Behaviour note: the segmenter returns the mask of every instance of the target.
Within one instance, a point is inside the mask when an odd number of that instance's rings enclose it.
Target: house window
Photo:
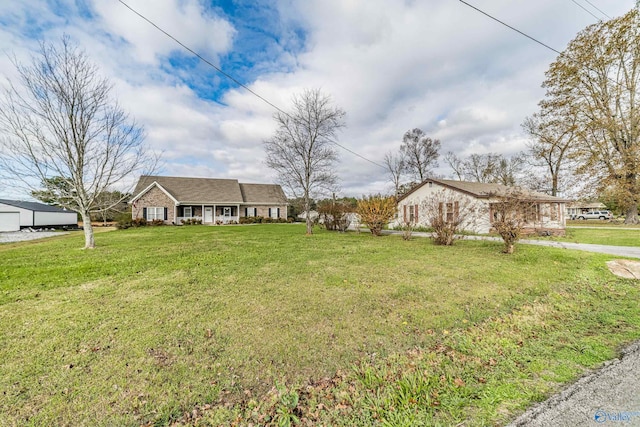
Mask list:
[[[279,208],[271,208],[270,211],[270,217],[274,219],[277,219],[279,216]]]
[[[539,219],[539,211],[540,205],[536,204],[527,207],[525,211],[525,221],[529,223],[538,221]]]
[[[446,222],[451,223],[449,222],[453,222],[454,216],[453,203],[449,203],[451,202],[447,203],[446,204]]]
[[[192,216],[192,208],[190,207],[184,207],[183,210],[183,216],[187,218],[191,218]]]
[[[458,220],[459,214],[459,201],[454,202],[448,202],[446,203],[440,202],[438,208],[440,218],[444,219],[445,222],[450,223]]]
[[[146,216],[147,221],[160,220],[164,220],[164,207],[149,207],[146,209],[147,213],[147,218]]]
[[[409,205],[409,222],[412,223],[415,221],[415,209],[414,205]]]
[[[246,210],[246,214],[245,216],[249,217],[253,217],[257,216],[256,213],[256,208],[254,207],[250,207],[252,208],[245,208]]]

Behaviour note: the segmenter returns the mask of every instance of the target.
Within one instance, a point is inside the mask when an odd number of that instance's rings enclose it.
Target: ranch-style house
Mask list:
[[[240,183],[234,179],[176,177],[144,175],[140,177],[131,200],[133,218],[144,218],[148,221],[161,220],[168,224],[181,225],[185,219],[199,219],[205,224],[237,223],[243,217],[268,217],[274,219],[287,219],[287,199],[281,187],[275,184],[256,184]]]

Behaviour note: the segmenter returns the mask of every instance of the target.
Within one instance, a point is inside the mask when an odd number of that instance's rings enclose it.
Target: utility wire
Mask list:
[[[589,10],[575,0],[571,0],[572,2],[581,8],[592,16],[599,21],[602,21],[602,19],[597,16]]]
[[[607,14],[600,9],[590,1],[588,0],[583,0],[590,5],[595,9],[601,13],[603,15],[609,19],[612,19],[612,17]]]
[[[458,0],[461,2],[471,8],[477,11],[493,20],[498,22],[503,25],[520,34],[539,44],[552,51],[560,55],[563,53],[555,49],[535,38],[502,21],[497,18],[470,4],[463,0]]]
[[[117,0],[124,6],[161,32],[202,61],[213,68],[221,74],[229,79],[276,110],[292,119],[294,118],[287,112],[277,106],[264,97],[257,93],[217,66],[180,41],[175,37],[166,31],[149,19],[134,9],[122,0]],[[381,164],[371,160],[342,145],[335,141],[331,141],[332,143],[346,151],[370,163],[385,169],[387,168]]]
[[[497,22],[528,38],[550,50],[556,53],[560,56],[564,56],[569,60],[577,64],[585,66],[588,70],[594,71],[594,70],[574,59],[565,53],[557,50],[527,34],[504,22],[498,19],[478,8],[470,4],[463,0],[458,0],[468,6]],[[620,87],[620,83],[607,76],[606,79]]]

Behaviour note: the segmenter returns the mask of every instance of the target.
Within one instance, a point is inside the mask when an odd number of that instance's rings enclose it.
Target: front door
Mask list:
[[[207,223],[212,223],[213,221],[213,211],[212,207],[205,207],[204,210],[204,222]]]

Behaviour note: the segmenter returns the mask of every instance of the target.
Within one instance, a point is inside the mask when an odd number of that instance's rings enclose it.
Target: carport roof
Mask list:
[[[21,201],[2,199],[0,199],[0,204],[3,204],[23,209],[39,212],[72,212],[58,207],[36,202]]]

